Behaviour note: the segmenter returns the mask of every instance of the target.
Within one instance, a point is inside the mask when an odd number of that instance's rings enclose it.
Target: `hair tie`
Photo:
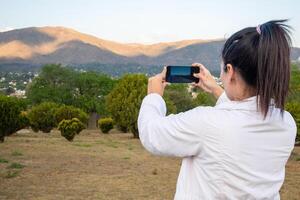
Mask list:
[[[257,31],[259,35],[261,35],[261,31],[260,26],[259,24],[256,28],[256,32]]]

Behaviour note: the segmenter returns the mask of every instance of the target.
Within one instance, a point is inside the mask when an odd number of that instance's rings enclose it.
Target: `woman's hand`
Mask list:
[[[169,84],[165,80],[166,76],[166,72],[167,70],[165,66],[163,70],[161,73],[160,73],[154,76],[149,78],[148,81],[148,94],[153,93],[157,93],[161,96],[163,96],[165,86]]]
[[[222,94],[224,90],[219,86],[211,74],[203,65],[198,63],[195,63],[191,65],[194,67],[199,67],[200,69],[200,73],[194,73],[195,78],[199,78],[199,82],[197,83],[193,82],[192,85],[192,86],[201,88],[203,90],[214,95],[217,98]]]

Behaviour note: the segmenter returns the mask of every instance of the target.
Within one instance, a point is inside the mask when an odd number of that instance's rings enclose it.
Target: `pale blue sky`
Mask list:
[[[32,26],[63,26],[75,29],[82,32],[94,35],[101,38],[122,42],[150,43],[188,39],[203,39],[224,38],[245,27],[254,26],[272,19],[277,19],[290,18],[289,24],[294,28],[293,34],[294,46],[300,47],[300,0],[254,0],[250,1],[242,0],[146,0],[42,0],[1,0],[0,9],[0,30],[7,30],[13,28],[20,28]]]

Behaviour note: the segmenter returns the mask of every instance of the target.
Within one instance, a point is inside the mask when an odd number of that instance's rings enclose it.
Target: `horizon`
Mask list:
[[[293,29],[292,34],[293,47],[300,47],[300,14],[297,10],[300,6],[300,2],[295,0],[283,1],[284,0],[268,1],[258,1],[244,2],[233,0],[224,2],[220,0],[210,1],[196,1],[182,2],[178,0],[172,1],[168,0],[163,2],[156,0],[150,2],[133,0],[125,2],[116,0],[108,1],[100,1],[92,0],[88,2],[81,0],[72,1],[68,0],[61,2],[57,0],[49,1],[40,1],[12,0],[10,1],[4,1],[0,9],[0,16],[2,20],[0,27],[0,32],[16,29],[31,27],[60,26],[73,29],[79,32],[91,35],[95,37],[120,43],[131,44],[142,44],[146,45],[160,43],[165,43],[186,40],[216,40],[225,39],[237,31],[250,26],[256,26],[267,21],[275,19],[290,19],[288,23]],[[198,19],[206,19],[201,21]]]

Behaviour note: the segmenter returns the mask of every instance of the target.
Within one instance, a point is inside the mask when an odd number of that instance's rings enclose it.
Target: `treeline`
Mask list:
[[[54,128],[58,128],[66,139],[72,141],[76,134],[86,127],[100,127],[103,133],[107,133],[111,128],[115,127],[124,132],[131,132],[135,138],[138,138],[137,119],[139,110],[142,100],[147,92],[147,77],[143,74],[126,74],[117,79],[101,73],[92,71],[86,72],[82,72],[66,67],[59,65],[46,65],[41,70],[40,74],[27,86],[26,91],[27,99],[18,99],[10,97],[1,96],[0,101],[0,118],[1,122],[0,129],[0,140],[4,141],[4,137],[11,134],[24,127],[30,127],[35,131],[49,132]],[[164,98],[166,102],[168,114],[183,112],[199,105],[212,106],[215,104],[215,100],[212,96],[197,89],[188,88],[188,84],[172,84],[167,86],[164,94]],[[296,65],[293,65],[290,86],[290,92],[286,108],[293,116],[297,122],[298,130],[298,135],[297,139],[299,142],[300,110],[300,72]]]
[[[72,140],[76,132],[80,132],[83,128],[99,126],[103,132],[108,132],[112,124],[121,131],[133,133],[135,138],[139,137],[136,123],[139,109],[147,90],[147,77],[143,74],[125,74],[121,78],[117,79],[101,73],[92,71],[86,72],[82,72],[60,65],[52,64],[43,66],[38,77],[35,77],[31,83],[26,87],[26,99],[19,99],[2,96],[0,103],[2,108],[1,117],[2,122],[0,137],[3,142],[5,136],[9,135],[22,128],[26,127],[30,127],[35,131],[49,132],[56,127],[66,135],[67,130],[72,129],[71,125],[80,127],[68,134],[67,139]],[[182,112],[198,105],[212,105],[216,102],[211,96],[199,91],[187,91],[187,84],[172,84],[166,88],[165,96],[168,112],[168,114]],[[197,97],[192,99],[192,92],[197,92]]]

